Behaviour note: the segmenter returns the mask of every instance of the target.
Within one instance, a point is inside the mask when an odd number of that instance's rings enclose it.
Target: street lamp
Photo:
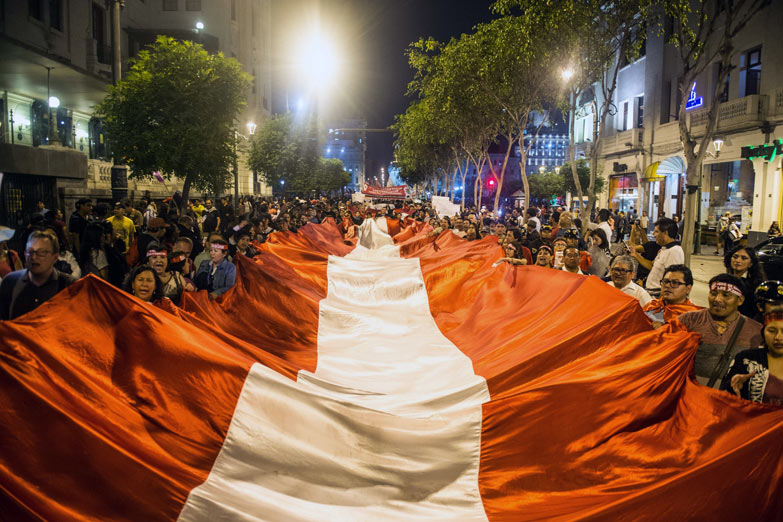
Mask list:
[[[554,168],[556,174],[559,174],[561,168],[560,166],[556,166],[555,169]]]
[[[721,149],[724,143],[724,141],[723,137],[719,136],[715,136],[713,139],[713,144],[715,151],[715,159],[719,156]]]
[[[539,173],[543,174],[545,172],[546,168],[544,165],[541,165],[539,168]]]
[[[248,131],[250,136],[254,135],[257,125],[253,122],[248,122],[247,125]]]
[[[203,22],[199,21],[195,23],[195,26],[197,31],[201,31],[203,30],[205,26],[204,26]]]
[[[562,79],[567,82],[573,77],[574,73],[573,69],[569,67],[563,70],[562,69],[561,75]]]
[[[55,96],[51,96],[48,98],[49,112],[49,143],[50,145],[59,143],[58,135],[56,126],[57,110],[60,104],[59,98]],[[54,119],[52,113],[52,109],[54,109]],[[55,121],[53,123],[53,118]]]

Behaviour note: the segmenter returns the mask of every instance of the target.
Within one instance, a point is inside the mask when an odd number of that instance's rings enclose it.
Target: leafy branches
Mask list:
[[[183,199],[187,198],[191,186],[199,190],[213,193],[231,183],[230,169],[235,160],[234,143],[234,124],[244,103],[244,94],[251,80],[237,61],[219,54],[210,55],[198,44],[160,36],[150,48],[142,51],[132,63],[130,71],[118,85],[109,87],[109,94],[97,108],[96,114],[104,119],[115,157],[132,168],[131,177],[148,180],[156,170],[168,179],[175,175],[184,179]]]

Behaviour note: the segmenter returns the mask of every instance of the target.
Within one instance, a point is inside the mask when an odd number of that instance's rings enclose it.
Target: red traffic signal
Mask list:
[[[494,187],[495,183],[495,180],[494,179],[490,179],[488,183],[490,187]]]

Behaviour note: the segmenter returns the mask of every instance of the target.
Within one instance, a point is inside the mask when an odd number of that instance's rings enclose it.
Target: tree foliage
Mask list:
[[[235,122],[244,104],[244,94],[252,78],[242,71],[238,61],[219,54],[209,54],[200,44],[159,36],[155,43],[142,52],[132,61],[129,73],[115,86],[110,86],[108,95],[96,109],[96,114],[104,120],[115,158],[131,167],[130,178],[151,179],[153,172],[158,171],[168,180],[175,175],[184,179],[183,198],[187,199],[190,187],[213,194],[232,183],[231,168],[235,159]]]
[[[342,161],[336,158],[328,159],[322,158],[320,152],[321,147],[316,126],[313,120],[298,122],[290,112],[268,118],[253,136],[248,162],[249,168],[255,170],[266,183],[274,187],[283,186],[285,191],[309,194],[313,191],[319,192],[340,191],[350,182],[350,176],[344,169]]]

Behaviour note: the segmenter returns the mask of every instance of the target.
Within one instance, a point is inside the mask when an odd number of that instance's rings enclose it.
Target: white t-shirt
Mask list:
[[[637,299],[639,302],[641,307],[643,307],[653,299],[646,290],[632,281],[620,290],[621,291],[626,294]],[[613,281],[610,281],[608,284],[616,288]]]
[[[678,243],[670,247],[662,247],[658,252],[653,262],[653,265],[650,271],[645,284],[645,288],[649,290],[660,290],[660,281],[664,274],[665,269],[669,266],[684,263],[684,252],[682,248]]]
[[[599,223],[597,228],[603,230],[606,235],[607,242],[611,242],[612,238],[612,230],[608,222],[604,221],[604,222]]]

